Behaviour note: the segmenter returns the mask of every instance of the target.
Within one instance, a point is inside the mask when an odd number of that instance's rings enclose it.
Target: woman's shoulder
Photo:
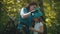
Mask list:
[[[22,7],[22,9],[26,9],[26,7]]]

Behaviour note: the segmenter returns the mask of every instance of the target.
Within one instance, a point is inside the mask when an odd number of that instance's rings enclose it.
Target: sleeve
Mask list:
[[[21,17],[24,13],[24,8],[22,8],[20,13]]]
[[[41,10],[40,9],[42,8],[36,7],[35,10],[38,10],[38,15],[39,13],[41,17],[43,14]]]
[[[22,7],[20,14],[23,19],[23,16],[27,16],[30,15],[31,12],[28,12],[27,14],[27,9],[23,8]]]
[[[44,23],[40,22],[40,26],[43,26],[43,24]]]

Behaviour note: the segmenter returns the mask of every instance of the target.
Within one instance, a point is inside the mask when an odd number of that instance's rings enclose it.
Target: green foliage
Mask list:
[[[59,30],[60,27],[58,26],[60,26],[58,21],[60,21],[60,20],[59,16],[60,18],[59,14],[60,12],[59,11],[60,7],[59,9],[60,4],[59,6],[60,2],[60,1],[54,0],[44,0],[43,3],[44,7],[44,11],[46,18],[46,22],[47,30],[48,34],[60,34],[59,32],[60,28]],[[58,28],[57,29],[57,27],[58,27]]]

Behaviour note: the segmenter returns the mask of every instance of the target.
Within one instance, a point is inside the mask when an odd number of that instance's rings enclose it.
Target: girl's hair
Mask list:
[[[37,3],[33,2],[32,3],[28,3],[30,4],[26,7],[28,10],[29,12],[30,6],[35,5],[37,6]]]

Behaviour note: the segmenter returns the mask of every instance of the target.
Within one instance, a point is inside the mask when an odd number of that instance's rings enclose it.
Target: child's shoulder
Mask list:
[[[39,26],[43,26],[43,23],[42,22],[38,23],[41,25]]]

